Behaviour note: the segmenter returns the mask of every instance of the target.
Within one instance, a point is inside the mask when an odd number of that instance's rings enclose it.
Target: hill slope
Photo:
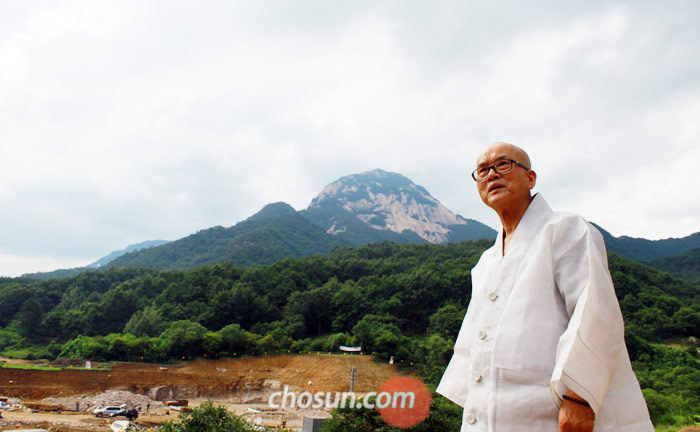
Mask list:
[[[110,263],[109,267],[137,266],[155,269],[185,269],[203,265],[227,262],[243,266],[271,263],[289,256],[297,257],[329,252],[334,246],[344,246],[347,242],[328,234],[302,217],[289,205],[282,203],[275,203],[267,206],[246,220],[228,228],[218,226],[203,230],[168,244],[123,255]]]
[[[656,259],[649,262],[648,265],[655,268],[671,273],[683,279],[693,283],[700,284],[700,247],[677,255]]]
[[[57,278],[62,278],[72,276],[90,270],[97,269],[108,264],[115,259],[127,253],[158,246],[169,243],[168,241],[162,240],[150,240],[139,243],[130,245],[123,249],[122,250],[114,251],[92,263],[84,267],[78,267],[70,269],[60,269],[48,272],[39,272],[21,275],[23,277],[46,280]]]
[[[624,236],[615,237],[599,226],[594,224],[600,231],[604,238],[607,250],[635,260],[644,261],[650,261],[659,258],[680,254],[696,248],[700,248],[700,232],[681,238],[671,238],[660,240],[650,240],[642,238],[636,238]]]
[[[120,256],[130,252],[134,252],[143,249],[160,246],[168,243],[170,241],[160,240],[149,240],[137,244],[133,244],[128,246],[123,250],[115,251],[86,266],[88,268],[98,268],[107,264]]]

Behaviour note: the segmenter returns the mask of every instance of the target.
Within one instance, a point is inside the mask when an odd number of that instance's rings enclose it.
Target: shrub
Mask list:
[[[224,406],[214,406],[211,401],[207,401],[187,413],[180,413],[178,417],[181,421],[177,424],[172,421],[167,421],[163,423],[162,432],[250,432],[255,430],[246,422],[241,418],[228,411]]]

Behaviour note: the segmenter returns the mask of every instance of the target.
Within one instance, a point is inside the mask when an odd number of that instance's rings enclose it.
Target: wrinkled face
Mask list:
[[[490,207],[497,211],[520,205],[524,200],[529,199],[531,189],[535,186],[536,175],[533,170],[528,170],[514,163],[513,168],[508,172],[500,174],[491,169],[485,181],[477,183],[477,188],[483,202]],[[504,143],[498,143],[491,146],[482,153],[477,160],[477,168],[493,165],[498,161],[511,159],[529,167],[530,163],[525,153],[520,149],[510,144]]]

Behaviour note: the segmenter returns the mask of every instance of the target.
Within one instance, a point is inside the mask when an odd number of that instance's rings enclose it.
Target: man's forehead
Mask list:
[[[477,166],[489,163],[502,159],[513,159],[522,162],[529,162],[527,155],[523,150],[509,143],[497,143],[490,146],[479,155],[477,159]]]
[[[516,156],[514,149],[504,146],[491,146],[481,153],[477,159],[477,163],[483,163],[500,159],[509,158],[515,158]]]
[[[477,160],[477,165],[484,165],[498,160],[505,159],[514,159],[513,155],[506,153],[499,153],[495,154],[481,154]]]

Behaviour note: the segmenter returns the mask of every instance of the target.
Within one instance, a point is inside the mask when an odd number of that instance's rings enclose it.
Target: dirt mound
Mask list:
[[[348,391],[350,387],[350,370],[354,367],[357,371],[355,385],[355,392],[364,392],[378,389],[381,383],[399,374],[392,366],[373,362],[370,356],[313,354],[309,355],[288,355],[210,360],[201,359],[192,362],[172,365],[160,365],[133,363],[117,363],[110,371],[65,369],[52,371],[23,369],[0,369],[0,395],[37,400],[53,397],[57,398],[55,404],[75,409],[76,395],[108,394],[107,390],[120,390],[146,397],[133,402],[133,406],[144,405],[145,400],[184,399],[203,397],[224,397],[243,402],[263,402],[271,392],[280,390],[286,385],[295,390],[324,391]],[[106,396],[104,404],[117,402],[108,401]],[[123,398],[121,403],[127,403]]]
[[[24,404],[28,409],[32,410],[45,411],[59,411],[63,408],[59,405],[51,404],[47,403],[27,402]]]

